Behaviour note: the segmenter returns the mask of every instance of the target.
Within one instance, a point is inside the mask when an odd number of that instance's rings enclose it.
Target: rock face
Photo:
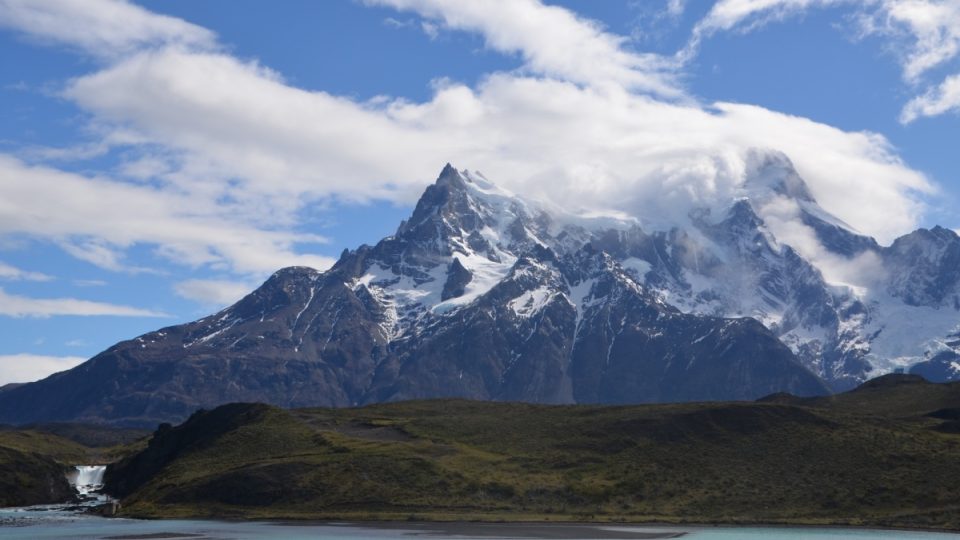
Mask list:
[[[394,236],[343,254],[330,271],[284,268],[235,305],[196,322],[163,329],[118,344],[72,370],[0,393],[0,423],[57,420],[105,421],[141,425],[185,419],[194,409],[235,401],[262,401],[286,407],[345,406],[406,399],[442,397],[558,403],[625,403],[754,398],[777,392],[811,395],[852,387],[870,376],[910,367],[960,345],[954,333],[960,320],[957,271],[960,237],[944,229],[914,232],[886,248],[852,230],[820,208],[784,156],[764,154],[751,165],[743,196],[717,216],[707,210],[692,213],[688,223],[665,230],[648,230],[634,220],[590,219],[548,212],[493,185],[480,175],[447,166]],[[876,286],[865,288],[829,283],[822,271],[791,246],[780,242],[764,216],[787,205],[794,220],[834,256],[876,268]]]
[[[950,349],[939,353],[929,360],[918,363],[910,368],[910,373],[919,375],[932,382],[943,382],[952,381],[960,379],[960,355]]]

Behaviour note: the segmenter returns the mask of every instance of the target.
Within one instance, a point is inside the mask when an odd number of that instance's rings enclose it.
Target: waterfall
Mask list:
[[[87,495],[100,490],[103,486],[103,477],[106,467],[101,465],[79,465],[75,467],[76,471],[68,475],[68,479],[80,495]]]

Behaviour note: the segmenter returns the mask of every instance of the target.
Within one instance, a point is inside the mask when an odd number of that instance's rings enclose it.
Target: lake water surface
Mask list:
[[[848,540],[871,539],[906,540],[960,540],[960,534],[846,529],[770,528],[760,527],[700,527],[531,524],[431,524],[427,523],[373,524],[293,524],[258,522],[232,522],[177,520],[146,521],[104,518],[73,514],[54,507],[35,507],[27,509],[0,509],[0,539],[57,539],[152,540],[173,539],[220,540],[235,539],[240,540],[270,538],[292,540],[320,538],[334,540],[445,540],[506,538],[559,540],[594,539],[598,540],[667,538],[680,536],[692,540],[802,540]]]

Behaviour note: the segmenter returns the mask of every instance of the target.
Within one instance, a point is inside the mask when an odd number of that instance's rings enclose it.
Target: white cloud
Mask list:
[[[605,31],[599,23],[578,16],[569,10],[556,6],[547,6],[536,0],[488,0],[484,2],[466,2],[458,0],[366,0],[371,4],[387,5],[400,10],[412,10],[424,17],[438,21],[446,28],[481,33],[488,47],[501,52],[521,55],[529,71],[592,86],[609,84],[675,98],[684,95],[674,82],[674,65],[671,60],[657,55],[630,51],[625,48],[626,38]]]
[[[479,4],[436,0],[384,0],[380,3],[411,11],[444,28],[482,33],[489,48],[521,56],[525,73],[493,73],[474,88],[450,82],[438,83],[431,99],[417,103],[383,96],[368,103],[292,86],[268,68],[207,48],[163,46],[126,54],[103,69],[69,82],[63,95],[91,114],[91,122],[109,143],[139,157],[121,170],[139,183],[71,174],[0,155],[0,233],[19,233],[55,241],[76,256],[108,268],[128,269],[125,251],[136,244],[156,245],[158,254],[171,260],[239,274],[264,273],[290,263],[325,268],[332,260],[300,253],[298,245],[321,239],[296,231],[299,210],[314,201],[388,199],[412,202],[445,161],[482,169],[489,177],[521,193],[548,198],[563,206],[628,212],[652,221],[676,219],[692,207],[723,204],[741,188],[746,150],[759,146],[782,150],[790,156],[824,206],[859,229],[884,241],[915,226],[923,207],[917,196],[933,189],[922,175],[902,163],[882,135],[849,131],[748,105],[719,103],[706,107],[661,96],[682,96],[669,75],[674,66],[663,58],[628,51],[623,39],[563,9],[528,0]],[[182,286],[180,293],[225,302],[228,288],[208,285]]]
[[[909,81],[916,82],[924,73],[953,59],[960,53],[960,3],[955,0],[882,0],[875,11],[866,13],[861,16],[862,31],[866,34],[880,34],[907,41],[898,43],[899,56],[904,70],[904,77]]]
[[[22,353],[24,354],[0,355],[0,386],[12,383],[22,383],[31,382],[42,379],[54,373],[70,369],[84,362],[86,358],[74,356],[48,356]]]
[[[435,40],[439,35],[439,29],[437,25],[428,21],[422,21],[420,26],[425,35],[427,35],[431,40]]]
[[[123,262],[123,255],[120,250],[109,245],[107,241],[100,239],[83,238],[78,240],[68,239],[62,239],[58,241],[59,246],[68,254],[78,259],[92,264],[101,268],[117,271],[121,271],[133,274],[144,273],[156,273],[156,271],[146,268],[128,265]]]
[[[853,0],[718,0],[712,7],[704,18],[699,21],[692,31],[690,40],[686,46],[679,54],[681,59],[688,60],[695,56],[704,39],[723,31],[740,31],[747,32],[774,21],[781,21],[789,17],[800,14],[809,9],[851,2]]]
[[[662,44],[668,34],[676,31],[687,5],[687,0],[667,0],[663,2],[654,2],[647,0],[630,0],[628,5],[632,19],[629,24],[631,42],[636,48],[646,43],[653,43]],[[670,62],[676,71],[680,66],[675,57],[671,57]]]
[[[171,45],[211,48],[215,46],[215,35],[210,31],[177,18],[157,14],[123,0],[0,0],[0,26],[14,29],[40,40],[74,47],[100,58],[116,58],[141,48],[150,46]]]
[[[893,38],[902,65],[905,79],[914,84],[921,83],[921,77],[937,68],[949,65],[960,56],[960,2],[953,0],[940,1],[932,0],[883,0],[881,9],[871,15],[861,17],[864,34],[880,34]],[[904,123],[909,123],[921,117],[937,116],[952,111],[960,110],[960,72],[947,77],[938,84],[928,87],[924,93],[911,99],[902,109],[900,119]]]
[[[70,315],[77,316],[112,316],[135,317],[167,317],[168,315],[155,311],[127,306],[83,300],[72,298],[34,298],[9,294],[0,287],[0,315],[22,318],[27,317],[44,318],[52,316]]]
[[[137,244],[155,245],[158,255],[190,266],[207,265],[244,274],[262,275],[284,265],[297,264],[325,268],[333,262],[330,258],[297,252],[297,245],[322,242],[323,237],[289,230],[297,224],[296,212],[302,205],[299,192],[284,191],[272,197],[274,204],[263,204],[253,192],[244,201],[233,198],[228,178],[216,186],[185,177],[185,167],[167,181],[156,182],[168,168],[170,157],[161,150],[157,156],[148,152],[140,159],[122,165],[120,172],[130,178],[151,183],[130,184],[103,177],[89,178],[44,167],[30,166],[12,156],[0,154],[0,235],[15,233],[51,240],[73,256],[106,269],[134,272],[153,271],[127,263],[125,251]],[[112,63],[141,50],[211,51],[218,49],[215,33],[177,18],[160,15],[122,0],[0,0],[0,26],[15,29],[42,42],[68,45]],[[28,148],[24,153],[36,160],[82,159],[106,153],[116,146],[133,146],[144,142],[116,125],[98,141],[66,148]],[[204,163],[193,162],[190,171],[204,175]],[[261,68],[257,75],[276,80],[280,79]],[[266,162],[280,157],[257,155]],[[202,161],[206,156],[188,156]]]
[[[214,280],[193,279],[180,282],[174,285],[174,292],[181,297],[196,301],[207,307],[217,308],[226,306],[236,302],[253,290],[254,286],[250,283],[227,280]]]
[[[110,150],[110,145],[104,141],[97,141],[92,143],[68,147],[56,147],[36,146],[27,148],[23,152],[24,155],[36,160],[46,160],[55,161],[59,160],[68,161],[89,159],[104,155]]]
[[[41,281],[49,281],[53,279],[53,277],[42,273],[23,270],[0,261],[0,279],[9,280]]]
[[[844,5],[854,8],[860,35],[882,35],[894,40],[892,48],[903,66],[905,79],[914,82],[924,73],[953,59],[960,53],[960,3],[955,0],[719,0],[695,27],[689,48],[695,49],[702,39],[720,31],[749,31],[774,21],[780,21],[812,9]]]
[[[76,279],[71,281],[73,284],[80,287],[99,287],[106,286],[107,282],[102,280],[90,279]]]
[[[666,12],[671,16],[675,17],[679,17],[685,11],[687,0],[667,0]]]
[[[857,23],[855,33],[859,36],[881,36],[890,40],[890,49],[902,66],[904,79],[912,85],[921,85],[923,76],[935,68],[942,67],[960,56],[960,1],[950,0],[719,0],[695,27],[687,45],[678,55],[681,60],[688,61],[695,56],[703,40],[720,31],[738,31],[747,32],[774,21],[780,21],[811,9],[843,5],[852,7]],[[912,100],[902,110],[900,119],[905,124],[923,116],[936,116],[960,107],[960,98],[956,95],[957,75],[949,77]]]
[[[782,20],[788,17],[798,15],[809,9],[851,2],[853,0],[719,0],[712,7],[708,13],[697,25],[700,32],[707,34],[718,31],[727,31],[739,28],[744,29],[752,29],[769,22]],[[861,4],[869,4],[872,0],[867,0]]]
[[[902,123],[909,123],[920,117],[926,117],[937,116],[949,112],[960,112],[960,73],[947,78],[937,87],[920,96],[913,98],[904,108],[900,118]]]
[[[175,150],[181,157],[170,181],[197,200],[230,193],[238,208],[266,207],[268,214],[292,213],[299,201],[333,196],[350,199],[381,197],[411,201],[434,176],[443,161],[482,168],[490,177],[520,192],[556,198],[558,203],[608,207],[652,217],[672,205],[680,211],[692,204],[711,204],[731,194],[739,181],[735,165],[717,167],[716,156],[735,161],[750,147],[772,147],[788,153],[825,207],[856,227],[885,241],[915,225],[922,208],[915,195],[930,189],[925,177],[901,163],[886,140],[877,134],[844,131],[812,121],[746,105],[720,103],[708,109],[686,104],[666,102],[609,87],[598,89],[556,80],[494,73],[475,89],[455,84],[439,85],[431,100],[420,103],[386,99],[368,104],[290,87],[259,67],[224,55],[168,50],[146,53],[74,82],[66,94],[102,121],[136,132],[143,141]],[[862,204],[849,205],[852,196]]]
[[[141,271],[145,269],[128,266],[124,259],[125,250],[137,244],[155,245],[158,254],[174,262],[188,265],[222,267],[238,273],[259,274],[271,272],[280,266],[297,264],[325,268],[333,262],[326,257],[298,253],[294,250],[297,243],[316,243],[324,240],[316,235],[279,230],[273,223],[252,224],[241,208],[218,201],[218,195],[210,196],[183,192],[173,187],[160,188],[116,181],[101,177],[90,178],[41,166],[30,166],[10,156],[0,154],[0,235],[18,233],[54,241],[75,257],[108,269]]]
[[[73,81],[64,94],[97,116],[98,121],[110,123],[120,129],[135,129],[142,142],[159,144],[174,151],[167,164],[177,169],[163,177],[179,190],[201,199],[229,198],[237,212],[271,223],[289,221],[303,202],[336,193],[357,200],[394,197],[397,189],[409,188],[393,175],[393,165],[412,159],[413,146],[402,139],[394,123],[373,105],[362,104],[321,92],[310,92],[285,85],[276,74],[256,64],[243,62],[226,55],[193,53],[172,49],[139,54],[110,68]],[[370,176],[379,177],[376,182],[364,181]]]
[[[855,294],[859,294],[874,287],[882,286],[886,277],[883,265],[878,254],[872,251],[866,251],[852,258],[848,258],[834,253],[822,246],[814,230],[802,222],[801,209],[796,201],[778,196],[766,201],[759,210],[767,226],[774,234],[778,242],[791,246],[809,262],[821,271],[826,282],[831,284],[850,287]]]

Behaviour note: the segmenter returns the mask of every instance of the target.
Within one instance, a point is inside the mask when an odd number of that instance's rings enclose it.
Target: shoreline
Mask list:
[[[0,507],[0,512],[19,511],[42,514],[48,512],[65,511],[78,517],[133,520],[152,522],[173,521],[202,521],[232,523],[269,523],[287,526],[329,526],[362,527],[388,530],[395,529],[424,529],[424,536],[437,536],[430,531],[453,530],[472,533],[478,537],[494,537],[503,535],[483,534],[485,528],[543,530],[555,533],[563,528],[605,531],[599,535],[590,536],[599,540],[622,540],[652,538],[675,538],[683,535],[665,536],[651,536],[616,535],[612,528],[662,528],[695,530],[701,529],[746,528],[823,529],[870,531],[886,531],[955,534],[960,535],[960,528],[930,527],[841,522],[825,520],[821,522],[761,521],[746,519],[714,522],[691,519],[674,519],[664,516],[651,516],[648,520],[641,517],[633,519],[623,516],[608,520],[582,519],[569,515],[523,515],[513,516],[501,514],[421,514],[411,513],[329,514],[325,516],[300,515],[280,512],[275,515],[254,515],[250,516],[181,514],[154,515],[133,513],[110,516],[64,504],[50,504],[19,507]],[[516,537],[546,540],[562,540],[576,537],[565,534],[531,534],[527,532]]]
[[[537,540],[572,540],[586,538],[601,540],[651,540],[679,538],[702,531],[722,529],[793,529],[802,530],[923,533],[960,535],[960,530],[952,529],[828,523],[727,522],[719,523],[706,522],[658,520],[642,521],[597,521],[521,519],[517,520],[472,518],[457,515],[450,519],[404,519],[348,518],[340,517],[299,519],[288,516],[248,518],[203,516],[149,517],[119,516],[115,518],[84,512],[74,512],[75,517],[131,522],[135,520],[157,524],[164,522],[256,523],[285,527],[335,527],[389,531],[405,531],[407,536],[425,538],[511,538]],[[131,532],[111,537],[116,539],[161,538],[155,533],[147,533],[155,536],[144,536]],[[180,533],[169,533],[177,536],[162,536],[162,538],[189,537]],[[53,509],[48,506],[46,510],[37,510],[41,514]],[[40,525],[44,521],[41,517],[35,524]]]
[[[637,540],[649,538],[676,538],[697,530],[749,528],[754,529],[770,528],[933,533],[960,535],[960,528],[872,523],[860,518],[842,518],[838,520],[797,517],[795,521],[761,520],[731,517],[723,521],[710,521],[687,517],[656,515],[625,515],[591,516],[571,514],[499,513],[387,511],[324,513],[298,512],[294,510],[239,513],[225,508],[210,508],[208,512],[193,513],[194,508],[175,506],[164,512],[155,507],[155,512],[132,512],[109,516],[91,510],[97,507],[82,508],[67,503],[21,507],[0,507],[0,513],[21,512],[38,516],[62,512],[76,517],[127,520],[150,522],[188,521],[232,523],[267,523],[283,526],[331,526],[388,530],[419,530],[418,536],[454,536],[531,538],[541,540],[564,540],[583,537],[572,533],[576,531],[591,531],[590,537],[599,540]],[[922,516],[907,514],[891,517],[888,522]],[[651,536],[649,529],[665,529]]]
[[[178,516],[162,517],[121,515],[103,519],[126,519],[150,521],[201,521],[242,523],[246,522],[269,523],[287,526],[332,526],[381,529],[385,530],[408,529],[456,529],[464,531],[478,530],[486,528],[540,527],[549,528],[577,528],[599,530],[608,530],[616,528],[662,528],[683,529],[687,532],[710,529],[765,528],[909,532],[948,534],[960,535],[960,529],[870,524],[856,524],[835,522],[807,523],[745,520],[741,521],[711,522],[691,520],[669,520],[659,519],[628,521],[605,521],[566,519],[562,517],[542,519],[512,519],[500,517],[454,515],[450,519],[417,517],[412,519],[404,519],[393,516],[359,518],[351,516],[311,517],[302,518],[283,515],[272,517],[222,517],[206,516],[200,517]],[[564,536],[525,536],[547,540],[554,538],[562,540]],[[631,537],[603,536],[598,538],[635,538]],[[478,537],[493,536],[477,534]]]
[[[807,524],[766,522],[714,523],[690,521],[680,522],[658,521],[485,521],[405,521],[383,520],[366,521],[348,520],[307,520],[303,522],[296,520],[258,520],[248,521],[267,521],[293,526],[303,523],[312,523],[318,525],[388,529],[407,529],[425,525],[437,529],[448,528],[469,531],[485,527],[493,528],[498,526],[509,527],[534,527],[559,528],[568,527],[610,531],[617,528],[648,528],[683,529],[681,536],[697,530],[718,529],[764,529],[768,528],[874,531],[911,532],[960,535],[960,529],[906,527],[869,525],[833,524]],[[531,536],[531,538],[549,539],[554,537]]]
[[[571,540],[585,538],[600,540],[638,540],[672,538],[679,538],[688,535],[690,530],[655,530],[659,529],[678,529],[677,525],[631,524],[612,524],[577,522],[559,523],[537,522],[478,522],[462,521],[440,522],[392,522],[325,522],[326,526],[349,527],[359,527],[386,530],[413,530],[410,536],[431,537],[517,538],[526,538],[540,540]],[[297,522],[290,522],[283,525],[297,526]]]
[[[405,531],[405,536],[424,538],[454,538],[553,540],[577,540],[587,538],[594,540],[653,540],[682,538],[698,532],[719,529],[792,529],[803,530],[918,533],[959,535],[960,531],[889,527],[843,525],[725,524],[627,523],[599,522],[530,522],[425,521],[411,522],[398,521],[256,520],[211,519],[177,519],[169,521],[186,521],[232,523],[260,523],[286,527],[335,527],[389,531]],[[154,533],[150,535],[128,534],[108,537],[112,540],[137,540],[143,538],[186,538],[190,536],[175,532],[168,536],[158,536]],[[143,521],[162,522],[166,519]]]

